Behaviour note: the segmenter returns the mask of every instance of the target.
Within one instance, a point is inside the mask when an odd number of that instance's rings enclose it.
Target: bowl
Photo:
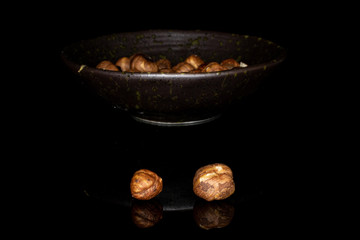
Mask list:
[[[129,112],[137,120],[145,123],[163,126],[180,126],[206,123],[219,117],[223,111],[234,103],[254,92],[265,78],[285,59],[286,53],[284,48],[271,41],[259,37],[220,32],[193,30],[149,30],[144,31],[117,33],[98,37],[93,39],[80,41],[64,47],[61,53],[62,59],[72,72],[80,77],[84,83],[115,107]],[[225,59],[232,58],[247,63],[247,67],[218,72],[204,73],[143,73],[109,71],[97,69],[96,65],[103,60],[108,60],[115,62],[120,57],[132,55],[136,53],[143,53],[155,60],[166,57],[174,65],[192,54],[198,55],[206,62],[220,62]]]

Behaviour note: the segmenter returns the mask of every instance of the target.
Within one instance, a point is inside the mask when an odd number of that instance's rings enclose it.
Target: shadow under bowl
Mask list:
[[[254,92],[260,84],[286,57],[286,52],[284,48],[268,40],[253,36],[197,30],[193,31],[175,30],[147,30],[149,31],[117,33],[74,43],[65,47],[61,53],[61,57],[67,66],[77,75],[83,79],[84,83],[109,102],[113,106],[129,112],[136,120],[146,123],[164,126],[177,126],[201,124],[217,118],[223,110],[234,102]],[[135,53],[143,53],[149,56],[154,60],[165,58],[169,59],[173,65],[183,61],[192,54],[198,55],[207,63],[215,61],[220,62],[225,59],[231,58],[247,63],[248,67],[219,72],[205,73],[140,73],[120,72],[100,70],[95,67],[101,60],[109,60],[114,62],[121,57],[133,55]]]

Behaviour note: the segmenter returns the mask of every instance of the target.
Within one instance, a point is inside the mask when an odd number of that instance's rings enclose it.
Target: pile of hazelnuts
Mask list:
[[[197,170],[193,179],[193,192],[199,197],[206,200],[206,201],[221,200],[225,199],[232,195],[235,191],[235,184],[233,180],[233,174],[231,169],[227,165],[220,163],[214,163],[202,167]],[[154,172],[147,169],[141,169],[135,172],[131,180],[130,187],[132,197],[141,200],[148,200],[153,198],[161,192],[163,188],[163,179]]]
[[[216,62],[205,63],[199,56],[194,54],[187,57],[184,61],[172,66],[171,62],[168,59],[164,58],[154,61],[148,56],[141,53],[137,53],[129,57],[122,57],[117,60],[115,64],[108,60],[104,60],[99,63],[96,68],[104,70],[116,71],[129,72],[138,72],[161,73],[193,73],[216,72],[230,70],[234,68],[240,67],[247,67],[248,65],[242,62],[239,62],[232,58],[226,59],[220,63]]]

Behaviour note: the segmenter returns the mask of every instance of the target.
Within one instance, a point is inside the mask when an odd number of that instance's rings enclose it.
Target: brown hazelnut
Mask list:
[[[207,64],[202,71],[205,72],[214,72],[223,71],[227,70],[227,69],[219,64],[220,63],[214,62],[210,62],[212,63]]]
[[[127,57],[121,57],[123,58],[119,58],[115,64],[116,66],[120,67],[120,69],[124,72],[129,71],[130,69],[130,59]]]
[[[184,73],[189,72],[195,69],[194,68],[191,64],[184,62],[180,62],[182,63],[179,63],[173,67],[173,70],[178,73]]]
[[[195,194],[199,197],[209,201],[226,199],[234,193],[235,189],[235,184],[233,180],[233,176],[232,171],[227,165],[219,163],[215,163],[202,167],[196,171],[193,181],[193,190]]]
[[[155,62],[152,61],[146,58],[145,55],[141,54],[136,54],[130,57],[130,69],[135,72],[137,71],[140,72],[158,72],[158,67]]]
[[[197,70],[201,71],[200,72],[204,71],[202,70],[208,65],[204,63],[205,64],[200,64],[202,65],[198,66]]]
[[[162,73],[174,73],[175,71],[173,69],[169,68],[163,68],[165,69],[160,69],[159,72]]]
[[[115,71],[119,71],[117,67],[111,62],[107,60],[103,60],[105,61],[101,61],[96,67],[96,68],[104,70]]]
[[[196,69],[198,69],[200,65],[204,64],[204,62],[199,56],[195,55],[190,55],[189,57],[185,59],[185,62],[191,65]]]
[[[167,59],[158,59],[160,60],[156,61],[156,65],[157,65],[159,70],[166,69],[171,69],[171,62]]]
[[[188,73],[198,73],[205,72],[203,70],[206,66],[205,62],[204,64],[199,65],[198,68],[191,71]]]
[[[202,71],[198,69],[194,69],[194,70],[189,71],[189,73],[201,73]]]
[[[224,67],[229,70],[236,67],[240,67],[240,65],[235,59],[229,58],[230,59],[226,59],[222,61],[220,65]]]
[[[137,171],[136,171],[131,179],[130,188],[132,196],[133,197],[140,200],[148,200],[155,197],[156,196],[162,191],[163,185],[162,178],[160,177],[155,173],[149,170],[145,169],[141,169]]]

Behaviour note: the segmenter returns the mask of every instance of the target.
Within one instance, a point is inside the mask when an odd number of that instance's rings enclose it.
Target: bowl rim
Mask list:
[[[287,52],[285,48],[272,41],[259,37],[252,35],[231,33],[231,32],[208,31],[204,30],[185,30],[163,29],[151,29],[147,30],[130,32],[117,32],[115,33],[102,35],[94,38],[82,40],[73,43],[64,47],[60,54],[63,61],[70,63],[74,66],[78,73],[90,71],[102,75],[102,74],[114,76],[123,76],[123,75],[143,78],[145,77],[149,79],[153,78],[158,79],[159,77],[164,78],[168,77],[171,78],[175,77],[178,78],[189,78],[193,79],[199,77],[199,78],[215,76],[234,75],[241,73],[247,73],[248,71],[265,70],[281,63],[285,60],[287,56]],[[266,41],[269,45],[273,44],[280,50],[280,54],[273,59],[269,61],[250,65],[246,67],[239,67],[228,70],[216,72],[186,73],[176,73],[144,72],[129,72],[115,71],[105,70],[99,69],[95,67],[77,63],[69,59],[66,55],[65,49],[75,44],[83,42],[90,41],[100,38],[107,37],[114,35],[123,34],[132,34],[139,35],[139,34],[152,32],[154,31],[158,32],[162,32],[189,33],[194,33],[194,32],[211,34],[222,35],[229,35],[246,38],[254,38],[260,41]]]

